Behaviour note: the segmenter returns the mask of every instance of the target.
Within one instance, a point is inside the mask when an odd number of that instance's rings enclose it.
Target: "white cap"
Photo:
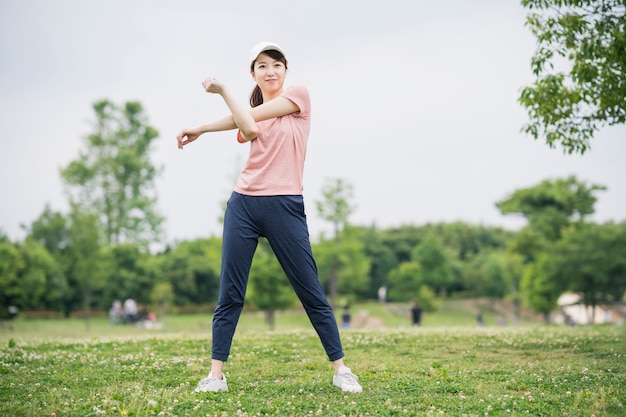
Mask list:
[[[284,55],[286,54],[282,50],[277,44],[270,42],[261,42],[254,46],[251,51],[249,60],[251,64],[253,62],[257,59],[258,55],[265,51],[274,50],[279,52]]]

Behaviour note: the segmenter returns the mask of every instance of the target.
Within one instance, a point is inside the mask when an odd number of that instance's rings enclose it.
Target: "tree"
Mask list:
[[[549,255],[545,253],[540,253],[534,262],[526,264],[523,271],[521,282],[521,291],[527,305],[536,313],[542,314],[546,323],[550,323],[550,314],[557,306],[557,301],[559,297],[565,290],[565,285],[554,278],[555,271],[555,267]]]
[[[26,296],[26,294],[22,294],[19,283],[19,273],[24,267],[24,261],[20,255],[19,250],[14,243],[3,239],[0,242],[0,319],[8,317],[8,308],[11,306],[19,306],[20,299]]]
[[[335,241],[338,245],[340,232],[348,224],[348,218],[354,210],[350,200],[353,198],[353,190],[352,185],[345,181],[337,178],[338,179],[328,179],[322,189],[323,200],[316,202],[318,213],[325,220],[330,221],[333,225],[333,234]],[[334,307],[335,301],[337,294],[337,283],[338,279],[337,272],[339,260],[335,259],[331,262],[330,279],[330,304]]]
[[[86,138],[84,150],[80,152],[79,156],[61,171],[71,202],[82,205],[83,209],[97,213],[104,230],[104,235],[108,243],[118,243],[122,242],[147,244],[159,236],[162,218],[156,211],[156,189],[154,181],[159,170],[150,162],[149,155],[153,141],[158,137],[158,132],[148,124],[147,119],[139,102],[127,102],[122,108],[107,100],[102,100],[92,105],[97,118],[93,133]]]
[[[171,284],[175,295],[174,303],[178,305],[191,304],[202,304],[212,300],[217,300],[221,259],[221,239],[213,237],[206,239],[198,239],[182,242],[164,255],[162,267],[165,275]]]
[[[522,5],[530,11],[525,24],[537,38],[538,45],[531,62],[531,67],[536,79],[534,83],[521,91],[519,101],[528,111],[530,122],[523,127],[523,131],[536,139],[543,137],[551,148],[560,143],[566,152],[583,154],[590,146],[590,141],[601,126],[623,124],[626,119],[626,5],[623,0],[522,0]],[[561,61],[568,61],[569,73],[555,69]]]
[[[19,286],[21,289],[22,298],[19,302],[20,307],[24,308],[33,309],[41,308],[47,295],[48,283],[54,275],[57,270],[54,259],[47,250],[34,239],[30,238],[25,240],[20,246],[20,254],[24,262],[24,267],[20,272]]]
[[[471,293],[479,297],[486,297],[492,299],[502,299],[508,294],[510,289],[507,277],[503,267],[503,252],[485,251],[472,258],[468,265],[468,272],[466,273],[467,285]]]
[[[596,200],[594,192],[607,189],[606,187],[594,184],[590,185],[577,180],[575,176],[571,176],[566,179],[545,180],[536,186],[517,190],[510,196],[496,203],[502,214],[520,214],[528,220],[529,226],[551,242],[559,239],[562,230],[573,222],[583,222],[586,216],[593,214]]]
[[[267,324],[272,331],[275,327],[275,312],[293,306],[296,301],[296,296],[280,264],[266,239],[260,239],[257,249],[254,256],[249,279],[250,281],[246,298],[258,309],[265,312]]]
[[[56,257],[67,248],[69,237],[69,233],[67,225],[68,221],[66,217],[59,212],[53,211],[47,203],[43,212],[30,226],[29,236],[36,240],[47,249],[50,254]]]
[[[62,213],[53,211],[48,204],[46,205],[42,214],[31,224],[29,234],[27,239],[34,239],[47,250],[54,260],[54,272],[48,276],[45,294],[45,301],[41,308],[51,309],[59,311],[63,311],[63,307],[67,301],[71,296],[72,290],[69,288],[67,276],[68,269],[72,262],[68,249],[70,242],[70,237],[68,220]]]
[[[610,305],[621,301],[626,291],[626,223],[619,224],[609,223],[598,225],[594,223],[590,223],[576,229],[567,230],[564,234],[563,239],[556,244],[550,254],[554,265],[553,270],[554,279],[560,282],[566,283],[566,289],[580,295],[582,303],[592,312],[589,318],[590,323],[594,322],[595,307],[601,305]]]
[[[344,180],[338,178],[336,179],[327,179],[322,189],[323,200],[316,202],[318,213],[325,220],[330,221],[333,225],[333,236],[338,237],[339,233],[348,222],[349,216],[354,212],[355,208],[351,202],[353,195],[353,186]]]
[[[89,327],[89,322],[94,294],[104,286],[104,279],[101,267],[101,238],[100,234],[101,230],[98,223],[97,215],[93,213],[82,211],[77,205],[73,205],[69,218],[70,224],[69,230],[70,236],[70,244],[69,249],[73,262],[70,273],[73,282],[77,285],[82,302],[82,306],[85,312],[86,323]]]
[[[484,250],[473,258],[468,264],[466,268],[468,271],[465,275],[467,282],[468,289],[477,296],[487,297],[493,300],[507,298],[511,300],[515,308],[514,313],[516,319],[520,317],[521,307],[520,286],[523,268],[523,256],[502,250]]]
[[[389,283],[388,294],[389,300],[404,302],[415,298],[420,292],[421,287],[425,285],[422,279],[422,269],[420,264],[415,262],[403,262],[396,268],[389,273],[388,282]]]
[[[550,312],[556,305],[556,301],[565,289],[564,285],[555,278],[555,267],[552,257],[548,254],[551,248],[562,238],[562,234],[571,227],[584,227],[586,217],[594,213],[594,205],[596,201],[595,192],[606,188],[602,186],[578,181],[573,175],[565,179],[545,180],[536,186],[517,190],[510,196],[496,203],[502,214],[520,214],[528,220],[528,225],[521,229],[509,243],[509,250],[524,257],[524,270],[520,286],[522,296],[535,312],[543,314],[546,321],[550,320]]]
[[[158,317],[162,319],[165,315],[169,306],[174,300],[175,295],[174,294],[173,287],[170,282],[160,282],[155,285],[152,290],[150,294],[150,301],[154,308]]]
[[[122,301],[131,297],[141,304],[147,304],[150,300],[150,294],[155,284],[154,271],[148,268],[150,254],[137,245],[128,243],[102,247],[101,255],[102,259],[101,266],[101,272],[107,284],[102,293],[102,300],[98,303],[101,308],[109,307],[112,301],[116,299]]]
[[[364,255],[369,261],[370,267],[368,272],[369,280],[366,297],[374,299],[378,298],[378,290],[382,287],[387,287],[387,278],[390,271],[398,265],[397,257],[391,248],[384,243],[380,232],[374,226],[367,228],[363,228],[358,238],[362,242]]]
[[[362,299],[366,297],[369,291],[368,278],[370,267],[370,260],[365,253],[363,242],[358,237],[360,230],[350,227],[346,227],[341,232],[338,239],[329,240],[323,239],[313,247],[321,282],[327,288],[331,285],[330,278],[336,276],[336,295],[355,296]]]
[[[445,295],[447,288],[454,280],[454,275],[451,258],[441,243],[437,236],[431,233],[424,238],[420,244],[416,246],[411,255],[412,260],[420,265],[423,283],[440,295]]]

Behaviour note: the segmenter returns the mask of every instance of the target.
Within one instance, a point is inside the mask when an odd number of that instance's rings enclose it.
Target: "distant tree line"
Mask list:
[[[426,312],[435,310],[437,297],[483,297],[512,300],[518,315],[524,306],[544,315],[548,322],[560,295],[568,291],[579,294],[585,306],[623,303],[626,286],[626,223],[595,223],[587,220],[594,211],[595,194],[605,188],[570,178],[543,181],[535,186],[518,190],[495,204],[503,214],[523,216],[528,224],[518,231],[460,222],[402,226],[384,229],[350,224],[353,193],[351,184],[341,179],[329,179],[316,206],[320,216],[333,224],[333,234],[312,242],[320,277],[333,306],[339,299],[350,302],[377,299],[379,288],[386,287],[388,302],[418,301]],[[161,169],[153,166],[148,155],[158,132],[149,125],[139,102],[130,102],[120,106],[105,100],[93,104],[97,119],[93,132],[85,140],[85,149],[60,172],[65,183],[70,209],[69,214],[56,211],[47,205],[33,224],[26,226],[27,236],[21,241],[11,241],[0,231],[0,318],[6,315],[10,305],[19,309],[51,311],[68,317],[79,311],[89,319],[92,310],[108,310],[114,300],[133,298],[159,315],[169,311],[210,311],[217,299],[221,257],[221,237],[214,236],[172,243],[155,254],[149,244],[161,242],[161,216],[157,213],[154,179]],[[276,311],[296,307],[298,302],[268,244],[262,239],[253,260],[246,307],[265,312],[271,326]]]

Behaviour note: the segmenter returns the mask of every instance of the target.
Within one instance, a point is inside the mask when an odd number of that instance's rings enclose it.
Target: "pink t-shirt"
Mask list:
[[[234,190],[241,194],[253,196],[301,195],[303,190],[303,175],[307,144],[310,128],[310,98],[307,88],[299,85],[287,88],[281,95],[295,103],[301,111],[280,117],[258,122],[259,131],[256,139],[250,141],[250,150],[248,159]]]

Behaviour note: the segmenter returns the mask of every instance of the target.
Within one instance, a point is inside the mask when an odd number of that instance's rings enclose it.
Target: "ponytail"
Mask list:
[[[254,107],[258,106],[263,103],[263,98],[262,93],[260,88],[257,84],[250,95],[250,103],[251,107]]]

